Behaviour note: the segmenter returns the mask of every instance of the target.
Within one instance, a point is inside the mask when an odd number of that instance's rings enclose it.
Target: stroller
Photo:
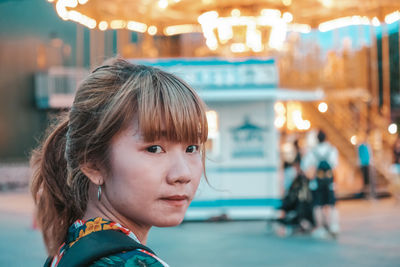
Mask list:
[[[308,233],[314,228],[315,224],[313,213],[313,207],[312,196],[311,192],[309,188],[309,181],[305,175],[300,171],[293,181],[282,201],[282,206],[278,209],[283,210],[284,216],[275,220],[285,231],[284,235],[289,235],[293,233]],[[283,234],[277,233],[281,235]]]

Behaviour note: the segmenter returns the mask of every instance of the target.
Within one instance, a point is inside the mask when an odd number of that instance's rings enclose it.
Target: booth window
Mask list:
[[[210,110],[205,114],[207,115],[208,127],[208,139],[206,143],[206,150],[208,155],[212,157],[215,157],[219,155],[219,134],[218,115],[216,111],[214,110]]]

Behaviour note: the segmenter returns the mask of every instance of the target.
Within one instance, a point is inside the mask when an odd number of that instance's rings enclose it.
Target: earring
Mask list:
[[[101,199],[101,195],[102,191],[101,186],[100,184],[98,187],[97,196],[99,202]]]

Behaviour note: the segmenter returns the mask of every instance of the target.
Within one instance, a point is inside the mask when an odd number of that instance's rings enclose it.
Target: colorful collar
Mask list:
[[[84,220],[77,220],[72,224],[68,230],[66,242],[65,242],[60,246],[58,254],[54,258],[52,262],[51,266],[57,266],[62,257],[67,249],[71,247],[81,238],[91,233],[104,230],[118,230],[122,232],[140,244],[139,240],[133,232],[119,224],[108,220],[106,220],[100,217],[95,217],[97,218],[90,219],[86,221]]]

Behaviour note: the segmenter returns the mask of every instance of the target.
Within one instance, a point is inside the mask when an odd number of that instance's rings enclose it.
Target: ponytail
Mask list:
[[[67,169],[67,162],[65,158],[66,136],[68,129],[68,118],[66,117],[59,122],[44,142],[42,146],[33,151],[31,159],[31,165],[33,172],[33,176],[31,186],[31,190],[37,209],[36,217],[38,224],[41,229],[43,236],[49,255],[54,256],[57,252],[58,248],[65,240],[69,226],[77,219],[82,217],[74,206],[71,190],[67,183],[68,172]]]

